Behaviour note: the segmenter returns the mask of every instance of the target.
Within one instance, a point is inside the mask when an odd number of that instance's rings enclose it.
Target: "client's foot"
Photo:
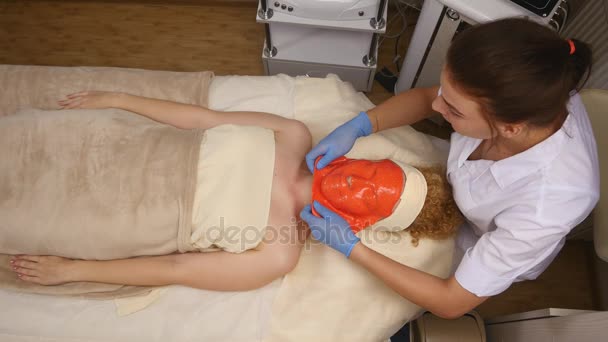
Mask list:
[[[18,255],[10,258],[10,265],[12,269],[17,275],[18,278],[24,281],[44,285],[56,285],[65,283],[70,281],[69,276],[69,267],[74,260],[55,256],[40,256]]]

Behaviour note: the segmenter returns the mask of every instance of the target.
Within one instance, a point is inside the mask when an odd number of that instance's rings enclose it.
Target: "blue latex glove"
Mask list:
[[[321,140],[306,156],[307,165],[310,171],[314,173],[314,163],[318,156],[324,155],[317,164],[317,168],[321,169],[337,158],[343,156],[351,150],[357,138],[368,135],[372,133],[372,125],[368,115],[364,112],[360,112],[358,116],[345,123],[337,128],[326,137]]]
[[[342,217],[315,201],[314,203],[315,209],[322,217],[317,217],[312,213],[310,205],[305,206],[301,212],[300,217],[307,222],[315,239],[327,245],[343,254],[348,258],[353,248],[360,240],[352,231],[348,223]]]

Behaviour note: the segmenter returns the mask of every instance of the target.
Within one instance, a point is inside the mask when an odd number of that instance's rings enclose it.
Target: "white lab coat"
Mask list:
[[[503,292],[514,282],[535,278],[547,268],[564,244],[566,234],[591,212],[599,198],[599,171],[597,151],[592,128],[580,96],[576,94],[570,98],[568,105],[569,115],[560,129],[544,141],[521,153],[499,161],[478,160],[472,161],[466,159],[478,146],[482,140],[463,136],[457,133],[452,134],[447,170],[448,178],[453,187],[455,201],[467,220],[459,232],[457,239],[457,249],[461,251],[462,258],[455,272],[455,276],[460,285],[478,296],[490,296]]]

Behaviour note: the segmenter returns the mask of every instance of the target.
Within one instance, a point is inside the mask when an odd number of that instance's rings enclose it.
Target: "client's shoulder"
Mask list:
[[[285,126],[279,131],[275,132],[276,140],[278,144],[285,145],[285,147],[296,152],[300,152],[307,153],[312,147],[312,136],[308,127],[301,121],[291,119],[282,124]]]

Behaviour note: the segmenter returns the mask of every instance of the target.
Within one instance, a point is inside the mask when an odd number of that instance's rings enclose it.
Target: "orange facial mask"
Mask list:
[[[312,200],[318,202],[339,215],[349,223],[354,234],[382,219],[391,215],[400,198],[404,188],[405,178],[403,171],[398,165],[389,160],[381,160],[377,161],[350,159],[345,157],[340,157],[319,171],[316,166],[321,156],[315,162],[315,170],[313,175]],[[320,216],[312,206],[313,215]]]

